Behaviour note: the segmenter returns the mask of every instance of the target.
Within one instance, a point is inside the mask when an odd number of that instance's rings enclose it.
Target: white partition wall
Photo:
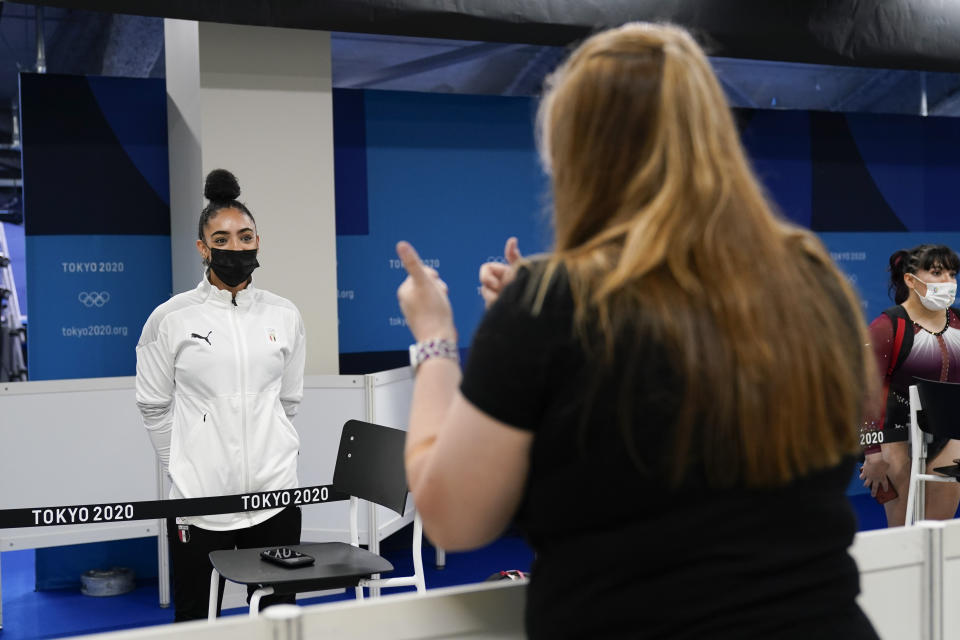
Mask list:
[[[363,375],[351,376],[308,376],[305,381],[304,398],[300,411],[294,422],[301,439],[301,453],[298,465],[299,478],[301,486],[327,485],[331,483],[343,424],[350,419],[364,419],[366,402]],[[348,541],[347,516],[348,510],[346,502],[339,502],[302,508],[302,541],[307,542],[318,542],[334,540]]]
[[[952,638],[960,636],[960,591],[960,521],[951,521],[942,528],[941,546],[942,558],[942,579],[943,601],[942,612],[943,638]]]
[[[0,386],[0,509],[26,508],[147,501],[165,497],[168,489],[159,487],[156,458],[134,401],[134,377],[55,381],[5,383]],[[348,419],[359,419],[405,429],[413,382],[408,368],[364,376],[306,376],[303,402],[294,423],[301,438],[299,476],[301,487],[331,484],[342,426]],[[0,529],[0,551],[64,545],[158,535],[160,528],[157,520],[142,520],[115,523]],[[348,540],[347,502],[303,506],[303,541]],[[383,507],[361,511],[361,542],[376,548],[379,541],[413,520],[412,506],[409,501],[403,518]],[[242,604],[242,595],[226,594],[224,608]],[[371,510],[375,521],[373,541],[368,534]],[[161,539],[161,557],[166,557],[165,539]],[[161,602],[166,602],[164,586],[161,582]]]
[[[324,604],[300,608],[272,607],[256,618],[241,616],[221,619],[212,624],[205,621],[191,622],[95,635],[87,638],[100,640],[159,640],[175,638],[179,640],[299,640],[303,638],[358,638],[382,640],[417,640],[457,638],[465,640],[508,640],[525,638],[523,616],[526,600],[527,581],[502,581],[434,590],[423,595],[399,594],[373,600]]]
[[[0,386],[0,509],[154,500],[162,496],[157,484],[155,456],[134,401],[133,377],[78,380],[8,383]],[[331,483],[342,426],[348,419],[361,419],[405,430],[413,381],[407,368],[365,376],[306,376],[304,398],[294,423],[301,437],[299,472],[301,486],[323,485]],[[153,520],[109,524],[0,530],[0,551],[155,535],[157,531]],[[347,538],[346,502],[304,507],[304,539],[311,542]],[[378,507],[382,538],[400,527],[388,525],[398,518],[388,510]],[[361,521],[361,538],[366,539],[365,521]]]
[[[412,397],[413,383],[412,373],[409,366],[397,369],[375,373],[370,375],[373,393],[369,396],[373,401],[369,418],[371,422],[394,428],[407,430]]]
[[[408,427],[409,414],[413,388],[413,377],[409,366],[392,370],[371,374],[365,376],[367,404],[366,420],[373,423],[406,431]],[[379,541],[412,521],[414,516],[412,502],[409,495],[403,518],[385,507],[371,505],[369,511],[375,519],[375,526],[380,536],[371,543],[371,550],[379,552]],[[361,521],[361,541],[367,526]]]
[[[0,385],[0,503],[1,509],[155,500],[159,497],[156,474],[156,458],[134,402],[134,377],[6,383]],[[26,548],[35,548],[157,535],[156,521],[128,522],[13,529],[0,529],[0,552]]]
[[[188,640],[300,640],[302,639],[276,633],[283,627],[272,621],[265,611],[264,615],[253,618],[246,616],[235,616],[218,619],[216,624],[210,624],[207,620],[158,625],[141,628],[83,636],[91,640],[161,640],[165,639]]]
[[[301,459],[299,465],[299,478],[302,486],[331,484],[342,426],[348,419],[359,419],[406,431],[412,388],[412,377],[408,367],[399,369],[362,376],[307,376],[304,401],[295,423],[301,438]],[[348,541],[348,503],[341,502],[313,506],[303,509],[303,538],[304,542]],[[385,507],[376,507],[377,540],[385,538],[413,520],[412,506],[408,499],[407,513],[402,518]],[[368,513],[365,509],[360,512],[360,539],[362,544],[368,544]]]
[[[397,594],[379,599],[321,605],[304,609],[302,617],[302,638],[368,638],[380,640],[415,640],[437,638],[486,639],[525,639],[524,627],[527,581],[501,581],[434,590],[423,594]]]
[[[904,639],[931,640],[929,615],[931,563],[929,543],[929,530],[925,527],[894,528],[857,534],[851,552],[860,570],[861,593],[858,602],[883,639]]]

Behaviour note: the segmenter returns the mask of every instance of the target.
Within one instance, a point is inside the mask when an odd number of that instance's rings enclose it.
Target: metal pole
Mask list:
[[[376,423],[376,406],[375,397],[376,379],[375,374],[365,374],[364,379],[364,392],[366,405],[365,410],[365,420],[371,423]],[[377,519],[377,505],[372,502],[367,502],[368,508],[368,551],[379,555],[379,530]],[[380,587],[369,587],[369,594],[371,598],[380,597]],[[377,579],[381,578],[380,574],[372,574],[370,578]]]
[[[36,36],[36,45],[37,49],[36,58],[36,72],[42,74],[47,72],[45,56],[44,29],[44,6],[36,5],[35,10]]]
[[[11,136],[11,148],[19,149],[21,140],[20,139],[19,112],[19,98],[15,96],[11,104],[12,121]]]
[[[921,92],[920,115],[924,117],[928,116],[928,105],[926,72],[921,72]]]
[[[1,631],[3,627],[2,602],[2,579],[0,579],[0,629]]]
[[[169,545],[167,533],[167,522],[165,518],[160,518],[157,522],[158,583],[159,606],[164,609],[169,607],[171,598]],[[156,463],[157,495],[159,500],[164,500],[167,496],[164,485],[164,472],[158,457]]]
[[[279,604],[264,609],[263,616],[270,621],[272,629],[272,637],[276,640],[302,640],[304,636],[303,629],[302,613],[301,608],[295,605]]]

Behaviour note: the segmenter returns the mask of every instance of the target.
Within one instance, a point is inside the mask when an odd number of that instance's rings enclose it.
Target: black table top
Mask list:
[[[361,579],[373,574],[393,571],[393,565],[383,558],[364,549],[340,542],[296,544],[287,547],[314,557],[316,563],[303,567],[285,568],[261,559],[260,552],[271,547],[212,551],[209,555],[212,564],[223,577],[235,583],[283,586],[299,591],[355,585]]]

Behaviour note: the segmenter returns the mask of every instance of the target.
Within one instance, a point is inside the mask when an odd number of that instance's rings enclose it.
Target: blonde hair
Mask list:
[[[537,293],[536,307],[541,303],[552,274],[561,265],[569,276],[579,329],[599,332],[609,357],[624,332],[662,344],[680,376],[682,405],[671,428],[674,446],[671,461],[677,483],[694,460],[702,463],[711,485],[774,486],[819,468],[831,467],[858,450],[857,431],[874,368],[858,300],[816,237],[776,216],[750,168],[723,93],[705,55],[688,33],[678,27],[633,23],[595,35],[583,43],[551,78],[537,117],[542,160],[553,178],[555,245]]]

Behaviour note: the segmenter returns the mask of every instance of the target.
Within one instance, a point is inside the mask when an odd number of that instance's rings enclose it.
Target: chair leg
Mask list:
[[[158,562],[158,584],[159,606],[162,608],[168,608],[171,603],[170,571],[169,560],[170,556],[167,535],[166,519],[162,518],[158,520],[158,538],[157,542]],[[162,481],[159,460],[158,458],[157,466],[158,470],[158,481]],[[162,500],[164,496],[160,496]]]
[[[254,592],[250,598],[249,611],[249,617],[254,618],[259,616],[259,607],[262,597],[270,595],[274,593],[273,587],[261,587]]]
[[[918,476],[926,473],[926,443],[922,433],[918,439],[918,444],[914,448],[920,450],[912,452],[911,468],[908,489],[908,496],[905,517],[905,526],[912,526],[925,517],[925,491],[924,480]]]
[[[923,516],[922,507],[918,510],[918,500],[920,505],[924,505],[924,497],[922,489],[923,480],[917,476],[926,473],[926,439],[919,427],[917,412],[922,409],[916,385],[910,385],[909,390],[910,415],[909,434],[909,439],[911,450],[911,466],[905,517],[905,525],[910,526],[918,522],[917,514],[920,513],[920,520]]]
[[[422,549],[422,521],[418,512],[414,519],[413,546],[413,555],[414,575],[416,579],[416,586],[417,592],[421,594],[425,592],[425,576],[423,564]]]
[[[925,489],[926,481],[919,476],[926,474],[927,458],[927,443],[925,434],[920,435],[921,443],[919,456],[911,469],[911,479],[916,473],[913,511],[910,516],[912,525],[925,519],[925,508],[926,504],[925,493]]]
[[[217,603],[219,592],[219,572],[214,568],[211,573],[210,588],[210,594],[208,604],[208,621],[214,621],[217,616]]]
[[[914,464],[911,469],[908,489],[908,493],[905,517],[905,526],[912,526],[915,522],[914,514],[916,501],[916,495],[918,491],[920,481],[917,477],[916,464]]]
[[[364,598],[363,588],[362,586],[359,586],[355,587],[355,599],[358,600],[363,600]]]

